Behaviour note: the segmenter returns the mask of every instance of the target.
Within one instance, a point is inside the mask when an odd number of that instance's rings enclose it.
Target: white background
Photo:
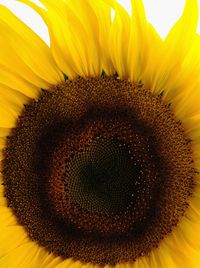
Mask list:
[[[145,7],[148,20],[152,23],[163,39],[165,37],[169,30],[176,21],[180,16],[183,10],[185,0],[143,0]],[[46,26],[41,19],[36,13],[29,8],[20,3],[15,0],[0,0],[0,4],[3,4],[7,6],[33,29],[49,44],[48,30]],[[128,0],[117,0],[130,12],[131,8],[130,1]],[[198,33],[200,33],[200,21],[199,19]],[[38,2],[38,0],[31,0],[34,2]],[[199,8],[200,6],[200,0],[199,1]]]

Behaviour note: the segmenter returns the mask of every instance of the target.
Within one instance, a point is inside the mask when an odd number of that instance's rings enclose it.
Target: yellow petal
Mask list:
[[[10,128],[4,128],[0,127],[0,137],[5,137],[9,134],[10,130]]]
[[[30,100],[26,95],[22,94],[18,91],[11,89],[10,88],[5,86],[1,86],[0,89],[0,105],[3,104],[3,103],[9,107],[11,105],[13,109],[17,108],[16,109],[18,112],[19,108],[22,108],[24,104],[28,102]]]
[[[103,1],[96,1],[90,0],[91,4],[92,7],[98,19],[99,27],[99,36],[100,50],[102,62],[102,67],[106,74],[108,75],[112,75],[116,72],[113,65],[110,55],[109,44],[109,38],[111,27],[112,22],[111,21],[111,6],[107,3]]]
[[[2,116],[1,118],[0,116],[0,128],[7,128],[9,127],[11,132],[11,128],[15,127],[17,119],[18,113],[15,109],[13,111],[12,108],[6,108],[6,105],[2,105],[1,103],[0,112]],[[0,137],[0,150],[3,149],[6,144],[6,137]]]
[[[191,262],[191,264],[192,268],[199,268],[200,266],[200,250],[198,250],[193,256]]]
[[[182,232],[182,234],[186,242],[191,248],[196,250],[200,249],[200,233],[199,235],[200,227],[200,223],[198,219],[198,222],[193,222],[192,218],[190,216],[188,212],[188,218],[186,214],[186,219],[184,220],[180,226],[180,232]]]
[[[7,128],[11,128],[15,126],[16,121],[22,110],[24,106],[23,105],[27,103],[30,99],[26,96],[18,91],[13,90],[6,86],[1,86],[0,91],[0,112],[1,110],[0,117],[0,127],[4,129]],[[0,136],[1,138],[1,133]]]
[[[24,243],[22,242],[19,246],[13,249],[6,255],[0,258],[0,267],[5,268],[11,267],[14,268],[19,268],[17,267],[24,268],[29,268],[27,267],[33,268],[40,267],[40,265],[44,257],[44,253],[41,248],[32,242],[28,242]],[[12,237],[11,241],[16,238],[14,237],[16,236],[10,236]],[[18,230],[16,230],[16,233],[18,233]],[[13,231],[13,235],[17,235],[14,233]]]
[[[171,53],[173,52],[176,56],[184,58],[185,56],[188,52],[194,40],[196,35],[196,31],[198,23],[198,0],[186,0],[185,7],[182,16],[170,31],[166,38],[165,44],[166,48],[166,53],[170,54]]]
[[[109,51],[111,56],[112,62],[114,66],[116,71],[119,75],[121,79],[128,78],[128,72],[127,51],[127,44],[129,43],[130,29],[130,18],[128,14],[123,7],[116,2],[112,1],[113,2],[112,6],[115,12],[114,20],[111,26],[110,34],[109,39]]]
[[[70,79],[74,78],[78,75],[85,76],[95,76],[100,75],[102,67],[101,66],[101,58],[99,36],[99,26],[97,17],[92,7],[92,3],[88,0],[84,1],[84,5],[81,1],[48,1],[44,0],[40,2],[48,9],[48,13],[40,7],[27,0],[20,0],[35,9],[42,17],[46,23],[49,29],[50,38],[52,53],[58,66]]]
[[[0,206],[7,206],[7,202],[5,197],[4,196],[4,186],[2,185],[0,185]],[[1,184],[1,179],[0,182]]]
[[[134,264],[135,266],[133,266],[133,264],[128,264],[128,263],[118,263],[115,265],[115,268],[137,268],[137,265],[135,265],[136,263]]]
[[[180,267],[176,265],[176,260],[171,256],[170,251],[167,247],[164,242],[161,242],[161,243],[158,248],[152,251],[149,256],[148,263],[148,267],[163,268],[169,267],[172,268],[178,268]]]
[[[16,122],[17,116],[19,114],[17,114],[10,109],[10,108],[5,105],[1,104],[0,109],[0,127],[6,128],[10,128],[14,127]]]
[[[183,68],[185,71],[186,75],[187,75],[190,77],[191,81],[198,79],[199,81],[200,63],[200,53],[198,53],[200,50],[200,35],[196,34],[190,45],[190,49],[188,49],[188,53],[187,53],[183,63]]]
[[[150,88],[154,92],[156,92],[155,79],[157,70],[160,64],[160,60],[161,60],[159,56],[162,50],[163,42],[158,34],[151,24],[147,22],[144,6],[141,0],[132,0],[132,9],[131,22],[130,37],[130,41],[128,49],[128,53],[129,79],[132,81],[142,81],[145,85],[146,88]],[[159,88],[159,92],[162,90]]]
[[[54,84],[62,81],[63,77],[61,73],[59,72],[51,55],[50,50],[45,42],[27,26],[11,12],[7,8],[0,4],[0,35],[1,53],[0,51],[1,64],[5,66],[10,70],[19,74],[25,79],[29,79],[30,77],[31,82],[38,86],[43,87],[48,87],[49,84]],[[6,53],[7,58],[2,54]],[[27,77],[27,71],[29,75]]]
[[[6,255],[10,252],[12,253],[13,250],[23,244],[28,242],[28,239],[26,234],[24,230],[21,226],[9,226],[5,227],[1,227],[0,238],[0,259]],[[2,267],[1,265],[0,267]],[[12,267],[11,265],[10,267]],[[11,239],[8,239],[9,238]]]
[[[182,223],[184,226],[184,223],[185,219],[183,218],[179,224],[171,234],[166,238],[164,242],[166,247],[167,247],[169,252],[177,266],[178,267],[192,267],[191,264],[193,253],[194,255],[196,251],[192,246],[187,239],[187,235],[184,233],[187,232],[187,231],[186,227],[183,233],[183,231],[181,227]],[[200,239],[196,236],[197,237],[192,239],[197,239],[196,241]],[[198,235],[199,231],[198,233],[195,235]]]
[[[54,268],[63,261],[61,257],[57,257],[52,254],[49,254],[44,260],[41,264],[41,267],[39,268]]]
[[[28,72],[25,71],[26,66],[23,66],[18,58],[16,58],[15,64],[16,64],[23,70],[23,74],[21,71],[19,74],[19,69],[15,71],[11,71],[8,66],[8,68],[0,64],[0,88],[1,92],[7,90],[4,88],[9,88],[18,91],[31,98],[36,98],[39,94],[40,90],[40,86],[42,83],[42,81],[37,81],[37,85],[33,84],[35,80],[33,77],[33,75]],[[4,61],[6,60],[6,52],[2,58],[0,54],[0,59],[5,58]],[[26,79],[23,78],[24,75],[27,75]],[[11,67],[12,69],[12,65],[10,63]]]
[[[1,138],[0,136],[0,149],[3,149],[5,146],[6,142],[5,138]]]
[[[185,6],[184,13],[169,33],[164,43],[161,53],[158,53],[160,59],[160,63],[157,67],[157,70],[155,78],[155,82],[154,91],[159,93],[159,90],[165,90],[165,96],[169,101],[173,100],[173,97],[181,92],[183,80],[182,65],[184,59],[189,51],[194,40],[195,40],[197,23],[198,19],[198,5],[197,0],[187,0]]]
[[[43,19],[47,25],[49,31],[51,48],[52,54],[59,68],[71,79],[75,78],[77,75],[76,71],[74,69],[74,63],[71,55],[68,50],[68,46],[65,43],[64,33],[67,28],[66,16],[63,13],[63,9],[64,3],[60,1],[51,1],[47,2],[43,1],[42,3],[45,4],[45,5],[48,10],[48,12],[44,9],[32,2],[28,0],[19,0],[19,1],[24,3],[33,8]],[[63,23],[65,28],[63,32],[62,25],[63,25]]]
[[[129,266],[129,268],[149,268],[149,265],[146,258],[142,257],[138,259],[132,264],[134,266]],[[156,268],[156,266],[154,267]]]
[[[63,261],[59,264],[54,267],[57,268],[67,268],[65,267],[70,268],[83,268],[83,264],[82,263],[78,261],[74,261],[73,259],[67,259]]]
[[[35,268],[40,266],[40,264],[43,260],[49,254],[41,247],[40,247],[29,239],[26,232],[24,228],[18,224],[14,215],[11,209],[7,207],[0,206],[0,237],[0,267],[25,267],[23,268],[31,267]],[[1,196],[0,199],[1,202]]]
[[[169,96],[170,94],[173,96],[171,99],[174,109],[176,117],[185,122],[188,126],[186,130],[187,131],[191,130],[191,134],[193,135],[192,129],[194,129],[195,125],[196,124],[191,124],[192,120],[196,117],[196,120],[199,116],[200,110],[199,102],[199,98],[200,94],[199,95],[200,80],[198,76],[192,80],[188,77],[183,74],[182,73],[182,78],[180,77],[179,85],[177,89],[174,85],[174,90],[170,90],[175,92],[174,93],[169,91]],[[197,122],[197,125],[199,125],[199,122]]]
[[[77,49],[80,53],[81,50],[81,58],[86,57],[86,62],[83,62],[86,69],[84,76],[98,76],[102,73],[101,58],[99,38],[99,26],[98,19],[92,7],[92,1],[85,0],[83,5],[83,1],[77,1],[69,0],[66,2],[69,9],[68,13],[67,13],[69,25],[72,27],[70,31],[70,37],[74,46],[76,42]],[[74,36],[74,32],[78,33]]]
[[[0,229],[5,228],[3,227],[13,226],[17,225],[17,221],[11,209],[7,207],[2,207],[4,206],[0,207],[0,216],[1,214],[0,221]]]
[[[0,164],[1,162],[2,161],[4,157],[3,156],[2,150],[0,148]],[[0,172],[1,170],[1,164],[0,166]]]

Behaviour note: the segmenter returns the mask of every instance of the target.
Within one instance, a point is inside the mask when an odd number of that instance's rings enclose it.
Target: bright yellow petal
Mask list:
[[[44,260],[41,264],[41,267],[39,268],[54,268],[63,261],[61,257],[57,257],[52,254],[49,254]]]
[[[129,268],[131,268],[149,268],[149,265],[146,258],[144,257],[142,257],[138,259],[132,264],[132,267],[130,265]]]
[[[17,222],[15,216],[13,214],[12,210],[10,208],[6,207],[2,207],[4,206],[0,207],[0,216],[1,214],[0,221],[0,228],[2,228],[10,226],[16,226],[17,224]]]
[[[9,134],[10,130],[10,128],[4,128],[0,127],[0,137],[5,137]]]
[[[50,1],[42,0],[43,5],[48,9],[48,13],[43,9],[27,0],[20,0],[35,9],[43,18],[49,29],[52,53],[54,56],[56,62],[62,71],[71,79],[79,75],[86,77],[89,76],[96,76],[101,74],[102,70],[101,55],[99,37],[99,25],[97,16],[93,8],[92,1],[86,0],[83,5],[81,1]]]
[[[191,262],[192,262],[192,268],[199,268],[200,266],[200,249],[197,253],[196,251],[196,254],[194,254],[193,258]]]
[[[6,104],[8,107],[11,106],[14,108],[12,109],[18,110],[18,109],[23,107],[23,104],[27,103],[30,99],[26,96],[18,91],[11,89],[5,86],[1,86],[0,89],[0,105],[2,104]]]
[[[193,222],[193,219],[189,218],[190,217],[189,213],[187,217],[180,225],[180,232],[182,232],[182,234],[186,242],[192,249],[196,250],[200,249],[200,236],[199,232],[200,228],[200,221],[199,223],[200,217],[197,222]]]
[[[105,72],[107,75],[111,75],[115,73],[116,72],[113,65],[110,55],[109,44],[109,38],[111,27],[112,22],[111,21],[111,6],[107,3],[103,1],[96,1],[90,0],[91,5],[98,19],[99,27],[99,36],[100,50],[102,63],[102,67]]]
[[[167,247],[170,254],[174,260],[174,261],[178,268],[179,267],[184,267],[184,265],[187,267],[192,267],[190,266],[193,254],[197,251],[192,247],[192,244],[189,244],[187,240],[186,239],[185,233],[184,234],[180,227],[182,223],[180,222],[179,226],[176,227],[176,230],[175,230],[169,235],[165,241],[163,241]],[[193,239],[198,239],[197,237]],[[187,230],[184,231],[186,232]]]
[[[25,267],[23,268],[31,267],[35,268],[40,267],[40,263],[41,263],[43,259],[47,254],[45,250],[29,239],[26,232],[23,227],[18,224],[14,215],[10,208],[0,206],[0,237],[0,267],[4,268],[10,267],[14,268],[15,267]]]
[[[5,87],[6,88],[9,88],[22,93],[29,97],[34,98],[38,96],[40,91],[40,89],[39,85],[43,82],[41,82],[37,81],[38,85],[38,86],[34,85],[34,78],[32,83],[32,80],[30,80],[34,77],[31,75],[26,78],[28,79],[24,79],[22,76],[26,75],[25,74],[29,75],[24,69],[24,68],[21,64],[20,60],[16,58],[16,59],[15,63],[19,64],[19,68],[23,68],[23,73],[22,75],[18,73],[19,71],[20,70],[13,71],[9,70],[9,66],[8,68],[0,64],[0,91],[6,91]],[[4,56],[6,60],[6,54],[4,54]],[[7,52],[6,52],[7,54],[9,53]]]
[[[29,100],[29,98],[23,94],[18,91],[11,89],[8,87],[4,85],[3,84],[0,88],[0,109],[1,113],[0,122],[0,128],[2,128],[2,131],[0,131],[0,137],[5,137],[1,134],[3,134],[3,129],[5,132],[5,128],[11,128],[15,126],[16,120],[21,112],[24,106],[23,105],[27,103]]]
[[[190,49],[188,49],[188,54],[187,52],[185,59],[184,57],[183,65],[182,65],[186,75],[188,75],[192,81],[195,79],[199,80],[200,64],[200,53],[198,53],[200,49],[200,35],[198,34],[196,34],[194,39],[192,39],[192,43],[191,44]]]
[[[0,238],[0,261],[1,259],[1,258],[10,253],[12,253],[13,250],[23,244],[28,242],[28,239],[22,226],[8,226],[6,227],[1,227]],[[7,238],[10,237],[10,239]],[[0,267],[2,267],[1,265]]]
[[[132,9],[131,20],[130,37],[130,41],[128,49],[128,53],[129,79],[132,81],[140,81],[141,79],[141,74],[142,70],[144,67],[144,60],[146,60],[146,53],[145,44],[147,43],[145,39],[147,38],[147,22],[145,14],[144,7],[142,3],[142,1],[132,0]]]
[[[130,17],[123,7],[116,2],[115,1],[111,1],[115,14],[113,23],[112,23],[110,32],[109,41],[109,52],[111,56],[112,62],[114,66],[116,71],[121,79],[128,78],[128,72],[127,51],[127,44],[129,43],[130,29]]]
[[[40,267],[40,265],[45,254],[41,248],[32,242],[23,242],[21,241],[20,245],[17,247],[13,249],[5,255],[0,258],[0,267],[5,268],[11,267],[14,268],[19,268],[17,267],[24,268],[29,268],[27,267],[33,268]],[[15,237],[16,233],[19,234],[19,230],[15,230],[13,233],[12,239],[10,239],[11,241],[16,238]]]
[[[165,44],[166,48],[166,52],[170,53],[169,54],[173,52],[173,53],[177,58],[182,59],[183,59],[190,49],[196,35],[196,31],[198,23],[198,0],[186,0],[184,11],[181,17],[178,21],[170,31],[166,38]]]
[[[200,126],[200,114],[196,112],[196,114],[191,116],[190,115],[186,116],[183,119],[184,125],[185,127],[185,131],[189,138],[191,138],[193,141],[193,146],[195,146],[199,144],[200,142],[200,130],[199,132]],[[200,148],[196,147],[196,148],[197,149],[193,148],[193,152],[198,154]],[[193,94],[195,95],[194,98],[196,97],[198,100],[198,94]],[[200,155],[199,153],[199,157],[195,157],[195,159],[200,157]],[[177,109],[176,108],[175,113],[177,113]],[[191,94],[192,96],[192,91]],[[179,117],[180,119],[180,116]]]
[[[170,251],[166,246],[162,241],[158,248],[154,250],[151,252],[150,253],[149,257],[147,261],[148,261],[148,267],[152,267],[153,268],[155,267],[160,268],[164,268],[168,267],[173,268],[179,268],[179,266],[177,266],[176,261],[171,255]]]
[[[187,125],[186,131],[190,131],[192,135],[196,135],[199,130],[199,123],[200,125],[199,116],[200,112],[199,99],[200,95],[199,91],[200,83],[200,79],[199,75],[200,71],[200,54],[196,52],[200,51],[200,36],[195,35],[195,39],[191,48],[191,49],[185,58],[182,65],[182,78],[181,76],[182,83],[181,87],[177,94],[174,96],[173,101],[175,108],[175,113],[178,118],[182,118]]]
[[[7,70],[17,74],[24,79],[30,81],[30,83],[40,87],[47,87],[51,84],[57,83],[63,80],[63,75],[59,72],[53,59],[51,55],[50,50],[47,45],[44,41],[19,19],[11,12],[7,8],[0,4],[0,43],[1,47],[0,56],[0,63],[5,66]],[[1,83],[1,77],[0,80]]]
[[[13,113],[13,111],[9,109],[10,108],[4,105],[1,105],[0,108],[0,116],[1,114],[0,121],[0,127],[7,128],[11,128],[15,126],[16,120],[18,115],[17,113]]]
[[[161,90],[165,90],[164,95],[168,100],[170,102],[176,94],[180,93],[183,80],[182,66],[181,65],[185,57],[189,51],[194,40],[195,40],[197,23],[198,19],[198,5],[197,0],[187,0],[186,2],[184,11],[181,17],[169,33],[164,43],[163,48],[159,54],[160,60],[154,80],[154,91],[158,92]]]
[[[138,268],[137,264],[136,263],[135,261],[134,265],[132,262],[131,264],[127,263],[119,263],[115,265],[115,268]]]
[[[81,57],[82,59],[84,54],[86,57],[86,62],[83,62],[84,66],[86,69],[85,76],[98,76],[102,73],[101,58],[99,38],[99,26],[98,19],[92,7],[92,1],[87,1],[89,0],[84,1],[84,5],[81,1],[67,0],[67,4],[69,11],[67,14],[68,18],[68,22],[72,28],[71,29],[71,33],[70,38],[74,44],[73,45],[77,44],[77,49],[80,53],[81,50]],[[77,36],[73,33],[76,32]],[[72,12],[71,14],[70,9]],[[76,36],[76,40],[75,37]]]
[[[128,65],[129,79],[132,81],[140,81],[142,80],[147,88],[151,88],[153,91],[152,78],[153,74],[155,71],[157,66],[156,65],[158,61],[157,55],[159,50],[161,49],[162,43],[161,39],[154,29],[147,21],[143,4],[141,0],[132,0],[132,10],[131,19],[130,36],[130,40],[128,48]]]

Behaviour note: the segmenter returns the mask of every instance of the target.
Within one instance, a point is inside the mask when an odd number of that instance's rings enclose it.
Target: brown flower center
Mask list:
[[[194,186],[194,172],[192,151],[190,143],[185,134],[183,124],[175,118],[173,112],[169,106],[163,102],[161,96],[155,96],[141,85],[120,80],[116,77],[103,77],[86,79],[80,78],[73,81],[67,81],[54,87],[49,91],[43,91],[39,99],[27,104],[18,120],[16,127],[8,138],[3,165],[5,192],[9,205],[13,210],[19,221],[26,229],[31,239],[36,241],[50,251],[64,258],[71,258],[85,262],[97,263],[102,265],[133,261],[140,256],[146,254],[159,245],[163,239],[178,223],[188,205],[188,198],[192,194]]]

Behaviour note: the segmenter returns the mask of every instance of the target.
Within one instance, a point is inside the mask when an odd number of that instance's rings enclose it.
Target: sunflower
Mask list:
[[[42,0],[40,6],[28,0],[19,0],[33,9],[42,17],[48,27],[50,38],[50,47],[36,34],[7,8],[1,4],[0,11],[0,193],[0,268],[65,268],[115,267],[122,268],[197,268],[200,264],[200,180],[199,176],[200,166],[200,76],[200,38],[196,32],[198,20],[198,5],[196,0],[187,0],[182,16],[172,28],[164,41],[160,37],[146,18],[142,0],[132,0],[132,15],[128,14],[116,0]],[[113,11],[115,18],[110,18]]]

